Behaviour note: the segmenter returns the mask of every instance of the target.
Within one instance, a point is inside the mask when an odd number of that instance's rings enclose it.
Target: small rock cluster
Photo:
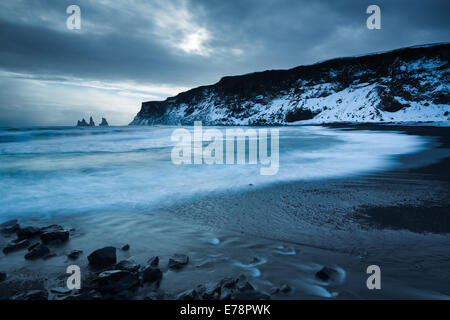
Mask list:
[[[81,120],[78,120],[77,125],[77,127],[95,127],[95,122],[94,122],[92,117],[90,117],[90,120],[88,124],[84,118],[80,121]],[[101,127],[108,127],[109,125],[106,119],[104,118],[102,118],[102,120],[100,124],[98,125]]]
[[[47,290],[43,289],[20,292],[11,297],[12,300],[73,300],[132,299],[140,298],[156,300],[163,299],[194,300],[262,300],[270,299],[271,295],[284,294],[292,294],[295,290],[286,284],[271,289],[269,294],[258,291],[243,274],[236,278],[225,278],[216,283],[203,284],[175,295],[167,294],[160,289],[160,284],[163,280],[166,271],[181,272],[190,262],[189,256],[177,253],[171,256],[166,267],[160,267],[160,258],[156,256],[151,257],[143,267],[132,260],[117,261],[117,248],[109,246],[91,252],[87,257],[89,274],[83,280],[83,287],[79,290],[71,290],[64,287],[58,287]],[[47,259],[56,255],[50,250],[55,244],[67,242],[71,232],[58,225],[52,225],[44,227],[20,226],[17,220],[10,220],[0,225],[0,233],[15,234],[16,238],[8,243],[3,249],[3,253],[7,255],[12,252],[26,250],[24,258],[28,260]],[[340,273],[333,267],[325,266],[314,275],[318,280],[330,283],[339,283]],[[77,260],[84,251],[78,250],[72,250],[67,256],[69,260]],[[9,280],[6,273],[0,272],[0,283]],[[151,291],[143,296],[139,290],[144,286]],[[130,251],[130,245],[121,246],[121,251]]]
[[[242,275],[237,278],[227,278],[220,281],[214,285],[210,284],[197,286],[197,288],[184,291],[177,296],[177,300],[266,300],[270,299],[270,295],[257,291],[244,275]]]
[[[116,248],[109,246],[94,251],[87,256],[90,269],[94,271],[84,284],[82,290],[70,290],[66,288],[55,288],[48,290],[31,290],[14,295],[9,299],[18,300],[46,300],[52,298],[57,299],[80,300],[101,299],[120,298],[146,283],[154,284],[157,289],[163,278],[163,272],[159,267],[159,256],[151,257],[146,266],[142,267],[131,260],[124,260],[117,263]],[[24,257],[27,260],[47,259],[56,255],[50,249],[54,245],[66,242],[70,239],[70,232],[59,225],[52,225],[44,227],[22,226],[14,219],[1,224],[0,230],[3,234],[16,235],[16,239],[10,241],[2,250],[5,255],[22,250],[26,250]],[[189,256],[181,254],[174,254],[169,261],[167,269],[181,271],[189,262]],[[84,251],[79,250],[73,250],[66,256],[71,260],[77,260]],[[0,271],[0,283],[8,278],[6,273]],[[124,251],[131,250],[128,244],[120,248]],[[164,295],[159,294],[151,297],[163,298]]]
[[[220,281],[216,284],[199,285],[194,289],[187,290],[175,296],[167,295],[159,289],[164,274],[159,265],[159,257],[157,256],[150,258],[145,266],[141,266],[132,260],[123,260],[117,263],[116,248],[112,247],[105,247],[92,252],[88,257],[89,264],[92,268],[100,270],[91,280],[90,284],[78,292],[64,292],[60,291],[56,294],[56,298],[66,300],[105,299],[125,299],[132,298],[134,293],[141,287],[146,284],[152,285],[154,289],[145,299],[168,299],[189,300],[222,300],[237,299],[241,300],[248,299],[270,299],[269,295],[257,291],[243,274],[237,278],[227,278]],[[169,260],[167,268],[178,272],[188,265],[189,261],[189,256],[182,254],[174,254]]]
[[[3,253],[6,255],[13,252],[26,249],[28,251],[24,256],[25,259],[30,260],[34,260],[42,258],[47,259],[55,256],[48,247],[55,244],[67,242],[69,240],[70,232],[59,225],[52,225],[41,228],[31,226],[23,227],[19,225],[18,221],[15,219],[6,222],[0,225],[1,232],[11,234],[16,234],[16,239],[10,241],[3,249]],[[34,242],[39,240],[41,242]]]

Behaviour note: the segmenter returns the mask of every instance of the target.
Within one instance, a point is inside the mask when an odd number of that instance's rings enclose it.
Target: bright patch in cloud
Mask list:
[[[186,36],[181,42],[178,46],[179,48],[188,53],[192,53],[202,55],[209,55],[212,49],[208,49],[204,44],[209,38],[208,32],[204,29],[200,29],[194,33]]]
[[[187,1],[179,0],[181,1],[164,2],[163,6],[157,6],[152,9],[153,13],[153,18],[155,22],[155,27],[154,34],[162,39],[171,46],[180,49],[186,53],[207,56],[213,52],[212,48],[208,47],[208,43],[212,38],[210,32],[203,26],[198,23],[198,17],[194,17],[190,10],[189,10]]]

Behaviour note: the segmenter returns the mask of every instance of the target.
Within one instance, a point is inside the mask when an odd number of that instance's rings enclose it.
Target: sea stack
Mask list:
[[[104,127],[108,127],[109,125],[106,119],[104,118],[102,118],[102,120],[100,124],[98,125]]]
[[[94,127],[95,126],[95,122],[94,122],[92,117],[90,117],[90,119],[89,126]]]
[[[88,126],[88,125],[85,119],[83,118],[80,122],[78,119],[77,126],[78,127],[83,127]]]

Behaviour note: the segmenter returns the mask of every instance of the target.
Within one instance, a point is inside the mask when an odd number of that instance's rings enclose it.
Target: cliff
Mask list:
[[[387,52],[355,57],[340,58],[287,70],[273,70],[223,78],[216,84],[192,89],[162,101],[151,101],[142,103],[141,110],[129,125],[171,124],[169,125],[192,124],[196,119],[212,125],[269,125],[299,123],[321,123],[347,121],[356,122],[431,121],[450,121],[449,90],[449,55],[450,43],[439,44],[410,47]]]

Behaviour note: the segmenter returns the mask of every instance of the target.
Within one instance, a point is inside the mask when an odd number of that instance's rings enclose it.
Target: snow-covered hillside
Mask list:
[[[302,66],[287,70],[274,70],[232,77],[224,77],[216,84],[193,89],[162,101],[144,102],[140,111],[130,125],[174,124],[192,124],[196,119],[212,125],[257,125],[322,123],[343,121],[360,122],[437,121],[450,121],[449,95],[450,85],[449,52],[450,44],[442,44],[410,47],[388,52],[356,57],[335,59],[308,66]]]

